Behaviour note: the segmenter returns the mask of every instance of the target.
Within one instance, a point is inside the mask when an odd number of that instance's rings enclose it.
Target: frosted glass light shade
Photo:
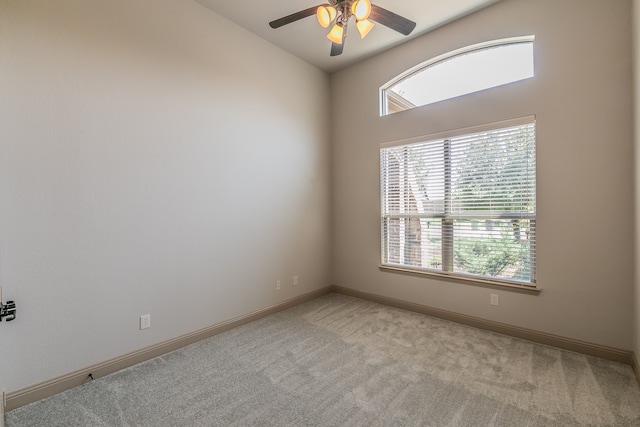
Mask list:
[[[334,43],[338,44],[342,44],[343,40],[344,31],[342,26],[338,24],[337,24],[332,27],[332,28],[330,32],[327,36],[328,39]]]
[[[364,38],[371,30],[375,25],[371,20],[365,19],[366,20],[358,21],[356,25],[357,29],[361,36],[361,38]]]
[[[370,15],[372,7],[369,0],[359,0],[352,4],[352,12],[355,17],[359,21],[367,20]]]
[[[332,6],[319,6],[316,13],[317,19],[319,23],[323,28],[327,28],[335,18],[337,14],[336,9]]]

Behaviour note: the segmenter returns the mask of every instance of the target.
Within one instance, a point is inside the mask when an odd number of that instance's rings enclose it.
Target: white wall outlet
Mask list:
[[[299,280],[298,276],[293,276],[293,285],[296,286],[299,284]]]
[[[276,290],[280,290],[281,288],[281,281],[276,281]]]
[[[145,329],[150,328],[151,324],[150,323],[150,314],[148,314],[140,316],[140,330],[144,330]]]
[[[497,294],[491,294],[490,297],[490,304],[494,306],[499,306],[499,295]]]

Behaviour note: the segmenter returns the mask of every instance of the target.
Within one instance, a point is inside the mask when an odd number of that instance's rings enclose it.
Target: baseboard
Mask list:
[[[188,345],[224,332],[247,323],[254,321],[328,294],[332,292],[333,287],[326,287],[288,300],[283,302],[182,336],[91,366],[76,371],[14,392],[6,393],[6,412],[83,384],[89,380],[89,375],[96,379],[142,362],[178,349]]]
[[[640,383],[640,363],[638,357],[639,356],[638,354],[634,352],[632,356],[633,362],[632,366],[636,375],[639,385]]]
[[[633,352],[591,343],[519,327],[444,310],[383,296],[334,285],[332,289],[334,292],[427,315],[510,336],[601,358],[630,365],[634,368],[637,376],[640,371],[637,359]]]

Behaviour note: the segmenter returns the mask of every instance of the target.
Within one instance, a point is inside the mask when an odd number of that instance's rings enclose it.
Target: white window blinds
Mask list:
[[[442,272],[448,274],[471,276],[521,284],[535,284],[535,226],[536,204],[535,129],[534,119],[530,117],[501,123],[402,142],[385,144],[381,148],[381,179],[382,261],[383,265]]]

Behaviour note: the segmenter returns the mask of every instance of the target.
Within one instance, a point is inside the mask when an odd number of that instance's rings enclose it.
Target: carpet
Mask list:
[[[331,294],[145,362],[59,394],[6,413],[6,427],[66,426],[471,426],[640,426],[640,388],[630,366],[534,343],[342,295]]]

